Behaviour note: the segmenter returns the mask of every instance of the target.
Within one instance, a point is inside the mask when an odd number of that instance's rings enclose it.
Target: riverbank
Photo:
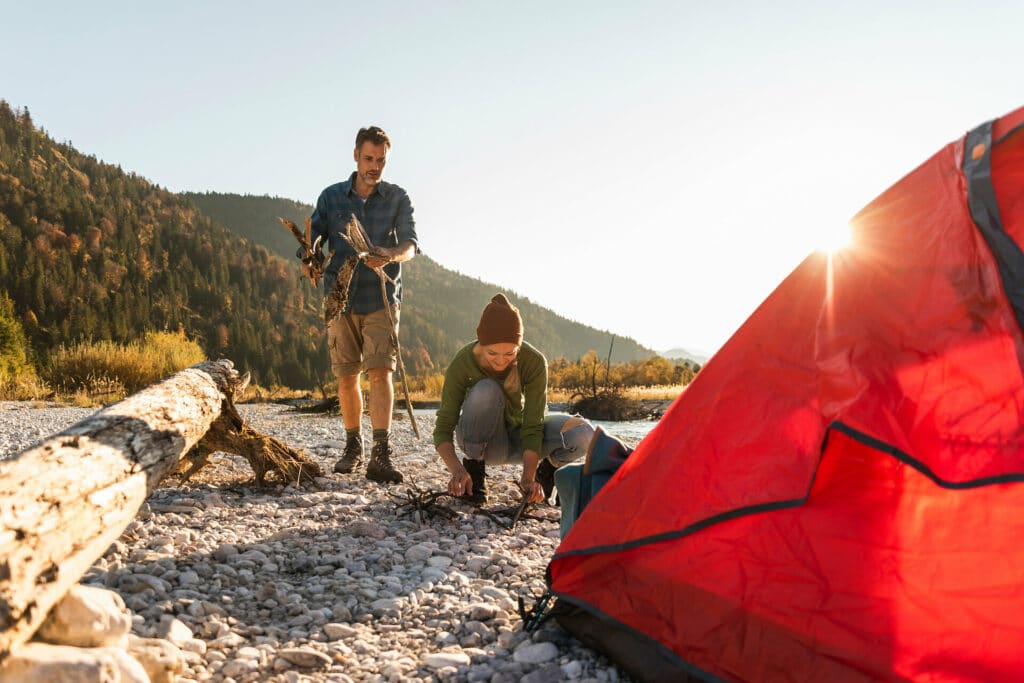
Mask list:
[[[304,487],[276,484],[262,491],[254,486],[248,464],[241,458],[220,453],[185,486],[170,478],[154,492],[134,523],[85,576],[85,582],[118,591],[134,614],[133,633],[145,637],[190,633],[187,667],[178,681],[214,681],[221,683],[328,681],[451,681],[508,683],[570,680],[610,682],[626,678],[608,660],[582,646],[550,621],[533,634],[523,633],[516,603],[521,596],[529,605],[544,589],[543,572],[558,543],[559,508],[541,506],[509,533],[504,524],[463,503],[443,500],[452,516],[417,511],[406,505],[412,485],[426,491],[442,491],[448,478],[431,445],[432,417],[417,415],[422,440],[415,439],[407,416],[397,411],[392,442],[405,483],[390,488],[367,481],[361,473],[325,476]],[[328,472],[341,453],[343,434],[338,417],[299,413],[279,403],[239,405],[241,415],[252,427],[303,450]],[[7,457],[87,416],[92,410],[0,403],[0,455]],[[492,494],[486,510],[506,509],[518,501],[515,467],[488,470]]]

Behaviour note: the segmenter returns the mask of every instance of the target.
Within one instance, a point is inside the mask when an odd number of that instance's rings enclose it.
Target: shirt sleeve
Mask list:
[[[523,388],[524,396],[523,421],[521,432],[523,449],[536,451],[539,455],[542,446],[544,430],[544,420],[546,409],[547,369],[546,359],[538,353],[538,362],[527,370],[527,376],[522,377],[524,384]]]
[[[315,243],[317,237],[321,237],[321,250],[328,241],[328,218],[329,214],[326,205],[324,194],[322,192],[318,199],[316,207],[311,217],[311,239]],[[301,256],[301,246],[297,255]]]
[[[463,380],[466,375],[465,371],[460,368],[460,355],[456,355],[446,371],[442,392],[441,404],[437,411],[433,438],[435,447],[446,442],[453,442],[453,436],[462,405],[468,388]]]
[[[403,192],[398,204],[396,222],[396,233],[397,243],[401,244],[406,241],[410,241],[414,243],[416,254],[420,253],[418,238],[415,227],[414,210],[410,199],[407,193]]]

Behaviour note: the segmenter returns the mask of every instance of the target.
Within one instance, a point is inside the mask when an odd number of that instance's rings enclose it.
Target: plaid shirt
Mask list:
[[[324,271],[324,294],[331,291],[338,273],[346,258],[355,253],[341,235],[353,213],[363,226],[375,246],[392,247],[411,240],[419,251],[412,205],[407,193],[399,186],[381,181],[364,203],[354,190],[355,172],[348,180],[329,186],[321,193],[311,218],[313,241],[319,236],[326,236],[331,257]],[[379,279],[375,273],[361,262],[354,273],[349,290],[349,308],[343,312],[365,315],[383,308]],[[401,301],[401,264],[389,263],[383,269],[397,284],[385,283],[390,304]]]

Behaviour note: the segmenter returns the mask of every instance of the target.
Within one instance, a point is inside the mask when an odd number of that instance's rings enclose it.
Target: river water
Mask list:
[[[644,438],[651,429],[658,423],[654,420],[616,421],[604,421],[592,420],[593,424],[601,426],[607,433],[617,437],[628,445],[634,445]],[[415,415],[434,416],[437,410],[433,408],[414,408]]]

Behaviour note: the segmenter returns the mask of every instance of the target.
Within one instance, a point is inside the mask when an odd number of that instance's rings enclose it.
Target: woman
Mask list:
[[[581,417],[562,414],[545,415],[547,402],[547,363],[543,354],[523,339],[523,324],[518,310],[500,292],[485,306],[477,330],[477,339],[458,351],[447,369],[434,432],[435,448],[451,474],[447,491],[479,505],[486,501],[485,464],[493,465],[522,462],[522,472],[519,487],[532,503],[546,500],[552,493],[554,470],[584,455],[594,431],[592,425]],[[461,463],[456,453],[455,442],[465,455]]]

